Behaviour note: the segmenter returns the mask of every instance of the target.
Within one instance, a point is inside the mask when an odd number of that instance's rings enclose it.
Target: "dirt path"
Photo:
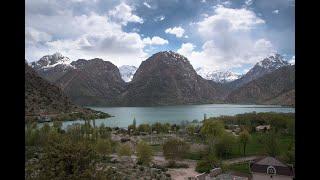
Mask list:
[[[171,175],[172,179],[177,180],[185,180],[189,178],[187,177],[193,177],[199,174],[195,170],[196,165],[196,161],[192,160],[183,160],[179,161],[176,162],[180,163],[183,163],[188,164],[189,167],[187,168],[169,168],[167,173],[168,173]],[[163,165],[167,162],[163,156],[154,156],[154,159],[153,159],[155,163]]]

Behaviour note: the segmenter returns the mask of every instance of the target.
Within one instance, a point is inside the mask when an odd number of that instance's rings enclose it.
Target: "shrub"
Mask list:
[[[98,152],[100,154],[105,155],[110,154],[112,150],[111,148],[111,144],[109,140],[101,139],[99,138],[96,142],[95,148],[96,152]]]
[[[143,141],[140,141],[137,146],[137,152],[138,162],[141,162],[141,164],[148,165],[152,159],[152,155],[153,155],[152,149],[148,144]]]
[[[207,172],[208,172],[213,168],[215,167],[208,161],[206,160],[201,160],[197,162],[195,170],[200,173]]]
[[[118,151],[118,155],[121,156],[131,156],[132,155],[132,151],[130,145],[128,144],[122,144],[124,145],[120,145]]]
[[[185,156],[189,149],[189,145],[185,142],[183,140],[177,139],[170,139],[164,143],[163,146],[163,153],[166,159],[173,160],[181,159]]]

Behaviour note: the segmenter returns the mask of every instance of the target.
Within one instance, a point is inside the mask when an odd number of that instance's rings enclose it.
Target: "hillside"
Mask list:
[[[66,119],[70,120],[77,117],[97,117],[101,115],[106,115],[106,114],[99,112],[91,110],[92,109],[83,108],[73,104],[68,97],[63,94],[60,88],[45,80],[39,76],[32,68],[25,64],[25,114],[27,119],[33,119],[38,116],[47,115],[59,119],[66,117]]]
[[[291,66],[285,66],[278,69],[271,73],[265,75],[248,83],[237,89],[231,92],[226,99],[226,102],[233,103],[241,103],[252,104],[250,103],[259,104],[270,104],[291,105],[295,105],[295,65]]]
[[[220,86],[213,82],[204,79],[196,73],[189,61],[184,57],[171,51],[160,52],[153,55],[145,61],[143,61],[134,75],[133,80],[129,83],[126,91],[119,96],[117,103],[124,106],[142,106],[185,104],[202,103],[211,103],[221,101],[220,92]]]

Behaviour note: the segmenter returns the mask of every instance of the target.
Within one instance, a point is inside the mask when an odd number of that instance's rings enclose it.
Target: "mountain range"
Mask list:
[[[261,61],[255,64],[246,74],[242,76],[238,79],[230,83],[232,89],[237,88],[247,83],[260,77],[261,77],[266,74],[271,73],[277,69],[281,68],[282,67],[291,65],[287,62],[288,61],[283,60],[282,56],[279,55],[279,54],[275,54],[265,58]]]
[[[49,116],[53,118],[63,118],[63,116],[70,120],[71,118],[84,117],[100,117],[100,115],[106,115],[105,113],[99,112],[86,108],[84,108],[74,104],[62,91],[59,87],[44,79],[37,74],[38,73],[25,62],[25,113],[27,121],[31,120],[35,120],[38,116]]]
[[[103,106],[143,106],[164,105],[187,104],[216,103],[246,103],[271,104],[294,105],[294,68],[278,54],[271,55],[259,62],[245,74],[241,75],[230,72],[210,71],[210,69],[200,68],[194,69],[186,57],[171,51],[163,51],[153,55],[141,63],[138,68],[126,65],[119,68],[110,62],[98,59],[70,61],[70,59],[58,53],[51,55],[45,56],[38,61],[30,64],[38,73],[42,77],[55,84],[60,87],[67,96],[69,96],[74,103],[82,105]],[[281,80],[282,86],[275,83],[279,83],[277,75],[282,74]],[[265,87],[266,91],[270,86],[270,93],[262,91]],[[257,91],[257,86],[262,90]]]
[[[227,83],[238,79],[243,75],[238,74],[228,71],[212,71],[211,69],[203,67],[199,67],[195,69],[197,73],[198,74],[205,79],[215,81],[213,82],[222,83]]]
[[[278,68],[271,73],[268,73],[245,84],[239,88],[233,91],[227,96],[226,101],[231,103],[258,104],[271,104],[288,105],[295,106],[295,65],[289,65]]]

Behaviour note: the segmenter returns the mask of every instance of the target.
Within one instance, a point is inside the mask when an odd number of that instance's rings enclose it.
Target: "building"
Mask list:
[[[252,174],[252,180],[292,180],[294,176],[294,170],[292,166],[287,165],[284,163],[273,157],[265,157],[258,159],[253,162],[250,163],[250,170]]]
[[[271,126],[269,125],[260,125],[256,127],[256,131],[263,131],[270,130]]]

